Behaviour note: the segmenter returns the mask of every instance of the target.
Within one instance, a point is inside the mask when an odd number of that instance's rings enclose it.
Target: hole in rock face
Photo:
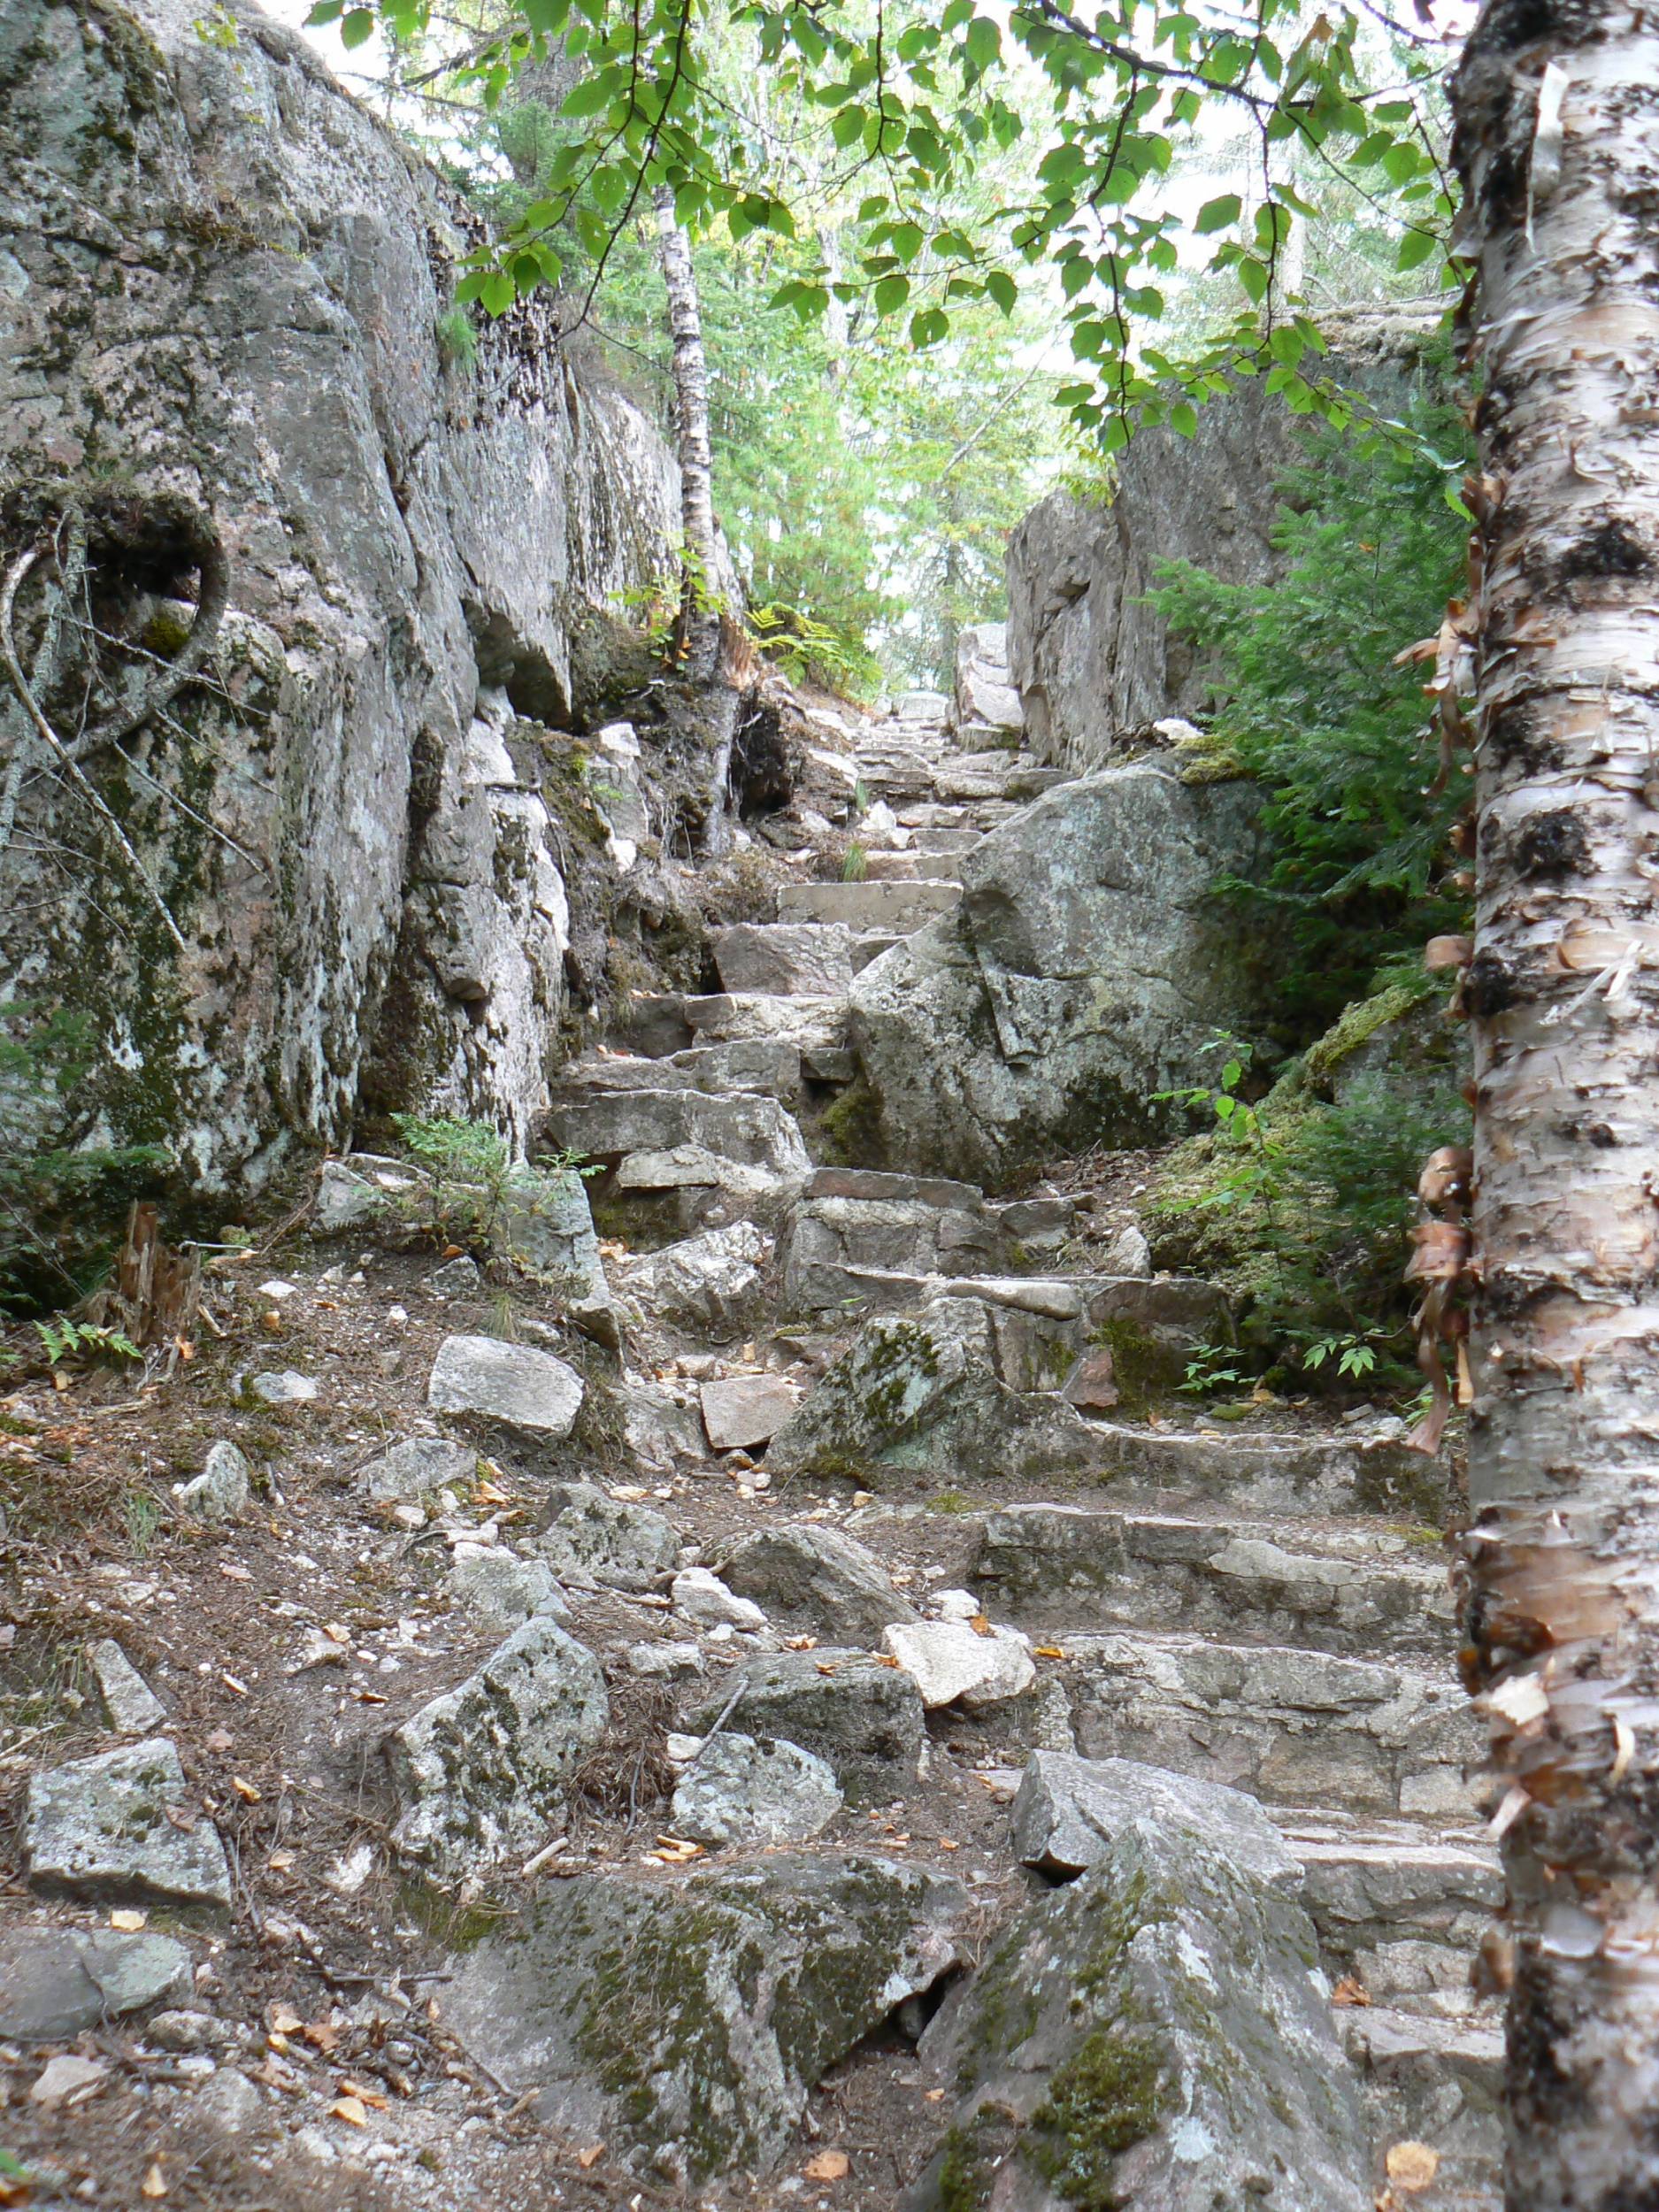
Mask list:
[[[776,707],[753,697],[744,702],[733,739],[728,780],[731,793],[741,818],[778,810],[788,803],[795,791],[789,745]]]

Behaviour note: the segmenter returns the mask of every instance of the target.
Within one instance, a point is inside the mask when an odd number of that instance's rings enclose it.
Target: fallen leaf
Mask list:
[[[1033,1647],[1033,1655],[1064,1661],[1066,1655],[1062,1647],[1050,1645],[1040,1645]]]
[[[336,2098],[327,2108],[328,2114],[358,2128],[366,2127],[367,2115],[364,2102],[356,2096],[348,2094]]]
[[[961,1847],[956,1840],[941,1836],[937,1839],[938,1847],[942,1849],[954,1852]]]
[[[195,1808],[188,1806],[168,1806],[164,1809],[165,1816],[170,1824],[183,1833],[188,1834],[193,1832],[197,1824],[199,1816]]]
[[[338,1622],[323,1623],[321,1633],[331,1642],[338,1646],[349,1644],[351,1640],[351,1632],[348,1627]]]
[[[577,2163],[585,2171],[590,2170],[603,2154],[605,2146],[601,2142],[586,2147],[577,2153]]]
[[[802,1635],[785,1639],[785,1647],[790,1650],[807,1651],[817,1647],[818,1640],[815,1636]]]
[[[256,1785],[241,1778],[231,1777],[231,1786],[243,1801],[251,1804],[262,1802],[262,1793]]]
[[[817,1662],[817,1671],[825,1676],[833,1676],[838,1670],[839,1662]],[[896,1660],[891,1663],[897,1664]]]
[[[808,2162],[803,2169],[803,2175],[810,2179],[829,2181],[844,2178],[850,2170],[850,2160],[845,2153],[835,2151],[826,2151],[818,2154]]]
[[[1440,2164],[1439,2154],[1432,2147],[1418,2141],[1405,2140],[1392,2145],[1386,2154],[1385,2163],[1388,2181],[1395,2187],[1409,2194],[1432,2187],[1437,2177]]]
[[[378,2110],[388,2110],[388,2099],[380,2089],[352,2078],[342,2077],[336,2085],[342,2097],[354,2100],[365,2107]]]
[[[304,2024],[300,2015],[286,2005],[279,2004],[273,2007],[269,2016],[268,2025],[273,2031],[284,2035],[297,2033],[303,2029]]]
[[[287,1871],[296,1864],[296,1854],[287,1850],[276,1850],[270,1855],[267,1864],[270,1870],[280,1872]]]
[[[205,1739],[205,1747],[216,1753],[223,1753],[232,1749],[234,1739],[230,1732],[221,1728],[214,1731]]]
[[[249,1694],[246,1685],[227,1671],[221,1671],[220,1678],[224,1685],[238,1696],[245,1696]]]
[[[331,2055],[339,2043],[342,2030],[331,2023],[319,2021],[305,2024],[301,2032],[305,2041],[325,2055]]]
[[[924,2093],[926,2101],[937,2102],[943,2101],[947,2092],[942,2088],[933,2088]]]
[[[388,1701],[385,1695],[365,1688],[354,1686],[351,1694],[356,1701],[372,1706],[385,1705]]]
[[[971,1617],[969,1624],[976,1634],[984,1637],[991,1636],[994,1632],[991,1621],[987,1616],[981,1612]]]
[[[134,1932],[142,1930],[147,1925],[147,1913],[143,1910],[133,1909],[118,1909],[110,1913],[110,1924],[112,1929]]]
[[[872,1654],[878,1663],[891,1670],[899,1670],[902,1663],[896,1656],[884,1653]],[[831,1667],[822,1665],[820,1671],[826,1673],[832,1671]]]
[[[151,2163],[141,2185],[141,2193],[146,2199],[157,2199],[166,2196],[168,2186],[159,2161]]]
[[[1332,2003],[1337,2007],[1350,2008],[1368,2007],[1373,2002],[1369,1993],[1356,1978],[1344,1975],[1337,1983],[1332,1993]]]

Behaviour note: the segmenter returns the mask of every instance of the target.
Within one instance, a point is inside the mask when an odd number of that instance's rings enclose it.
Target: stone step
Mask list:
[[[761,993],[784,995],[838,996],[849,991],[854,972],[853,933],[843,922],[788,922],[772,924],[739,923],[711,933],[710,945],[721,983],[727,993]]]
[[[802,1074],[801,1048],[782,1039],[754,1039],[690,1048],[657,1058],[611,1052],[586,1056],[560,1071],[560,1087],[566,1092],[612,1093],[657,1089],[695,1090],[714,1094],[749,1093],[772,1096],[787,1103],[798,1098]]]
[[[920,826],[914,830],[913,848],[918,854],[933,856],[958,856],[973,849],[981,842],[982,833],[970,826]]]
[[[1360,1512],[1399,1516],[1407,1522],[1438,1532],[1447,1510],[1446,1475],[1438,1462],[1394,1443],[1367,1444],[1324,1434],[1307,1436],[1242,1428],[1232,1432],[1163,1429],[1102,1421],[1094,1425],[1094,1473],[1111,1488],[1113,1502],[1169,1507],[1203,1498],[1224,1499],[1237,1509],[1253,1512],[1327,1515]]]
[[[789,1042],[800,1048],[807,1072],[810,1073],[810,1058],[816,1050],[845,1048],[848,1032],[848,1010],[845,999],[828,995],[744,993],[688,997],[679,1002],[680,1017],[689,1033],[700,1041],[717,1042],[768,1039]]]
[[[1465,1777],[1486,1756],[1486,1729],[1445,1664],[1435,1669],[1402,1660],[1368,1661],[1294,1647],[1225,1643],[1196,1636],[1118,1633],[1066,1635],[1062,1680],[1071,1701],[1078,1748],[1088,1758],[1125,1757],[1243,1789],[1271,1803],[1325,1806],[1355,1813],[1471,1819],[1474,1808]]]
[[[943,880],[941,871],[934,866],[924,866],[924,856],[914,851],[902,850],[871,850],[865,853],[864,880],[914,882],[926,876]]]
[[[1282,1645],[1361,1656],[1414,1653],[1438,1661],[1454,1647],[1455,1608],[1444,1557],[1383,1525],[1138,1514],[1048,1502],[1010,1505],[987,1516],[973,1574],[990,1587],[985,1609],[1034,1631],[1123,1629],[1216,1635],[1234,1642]]]
[[[716,1095],[685,1088],[654,1088],[608,1093],[573,1093],[557,1096],[547,1112],[545,1127],[553,1141],[595,1162],[623,1163],[634,1156],[695,1152],[804,1183],[811,1166],[796,1122],[774,1098],[750,1094]]]
[[[1419,2200],[1426,2212],[1502,2212],[1503,2031],[1500,2008],[1490,2004],[1471,2018],[1437,2018],[1421,2010],[1373,2005],[1344,2008],[1335,2015],[1345,2049],[1360,2074],[1362,2104],[1373,2140],[1383,2147],[1399,2141],[1428,2142],[1441,2162],[1432,2190]]]
[[[1425,2010],[1442,2018],[1469,2017],[1479,2006],[1470,1983],[1470,1964],[1505,1893],[1500,1855],[1483,1827],[1450,1828],[1398,1821],[1355,1821],[1318,1809],[1272,1808],[1271,1816],[1304,1869],[1302,1900],[1315,1923],[1324,1953],[1337,1970],[1355,1975],[1374,2002]]]
[[[945,803],[930,800],[923,800],[897,809],[897,818],[901,826],[916,830],[968,830],[976,838],[981,833],[970,824],[970,808],[961,803]]]
[[[937,879],[910,882],[806,883],[780,887],[778,899],[780,920],[788,922],[843,923],[852,929],[907,932],[920,927],[937,915],[953,912],[961,902],[961,886]]]

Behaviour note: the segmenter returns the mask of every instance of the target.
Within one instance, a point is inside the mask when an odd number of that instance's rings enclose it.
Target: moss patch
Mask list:
[[[1091,1332],[1090,1341],[1110,1350],[1114,1381],[1118,1392],[1118,1415],[1126,1420],[1141,1420],[1174,1393],[1185,1379],[1187,1358],[1185,1352],[1125,1317],[1110,1317]]]
[[[1156,2040],[1097,2029],[1053,2074],[1048,2096],[1033,2114],[1021,2154],[1065,2200],[1089,2212],[1112,2212],[1123,2202],[1111,2183],[1117,2156],[1152,2132],[1172,2102],[1168,2052]]]

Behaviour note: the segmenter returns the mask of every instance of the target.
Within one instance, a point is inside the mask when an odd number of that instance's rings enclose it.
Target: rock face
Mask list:
[[[955,1924],[967,1901],[956,1882],[876,1856],[780,1854],[750,1869],[704,1872],[668,1886],[609,1873],[568,1879],[471,1954],[445,1993],[445,2016],[473,2052],[508,2080],[540,2089],[541,2116],[567,2129],[650,2147],[664,2170],[692,2181],[728,2168],[765,2172],[787,2152],[812,2084],[910,1996],[927,1990],[959,1960]]]
[[[1171,638],[1165,618],[1144,601],[1163,561],[1190,560],[1232,583],[1266,580],[1279,571],[1271,535],[1286,468],[1306,457],[1294,419],[1254,379],[1200,411],[1197,434],[1190,441],[1166,428],[1141,432],[1119,458],[1112,497],[1092,503],[1056,490],[1031,511],[1009,541],[1007,652],[1010,678],[1021,695],[1030,745],[1039,757],[1081,774],[1100,767],[1123,736],[1171,716],[1189,717],[1205,704],[1203,666],[1189,643]],[[1394,406],[1403,399],[1420,338],[1404,320],[1356,314],[1342,327],[1338,378],[1351,378]]]
[[[1102,1858],[1073,1886],[1027,1909],[1004,1930],[972,1980],[946,2005],[923,2040],[923,2055],[966,2090],[940,2155],[906,2201],[907,2212],[995,2206],[997,2212],[1055,2212],[1058,2205],[1132,2205],[1146,2212],[1236,2212],[1270,2204],[1279,2212],[1360,2212],[1372,2201],[1356,2083],[1333,2033],[1312,1924],[1294,1901],[1212,1846],[1145,1813],[1126,1822]]]
[[[444,1879],[497,1865],[520,1850],[527,1855],[546,1839],[549,1822],[564,1805],[570,1774],[602,1734],[610,1711],[603,1676],[594,1656],[546,1617],[536,1617],[510,1636],[474,1675],[426,1706],[388,1738],[387,1749],[395,1784],[405,1807],[392,1836],[398,1851]]]
[[[50,473],[57,499],[85,503],[94,569],[116,628],[170,655],[192,618],[188,580],[210,538],[225,550],[228,599],[211,690],[187,685],[171,704],[172,731],[137,741],[147,772],[191,810],[120,780],[113,802],[169,909],[183,949],[113,854],[119,895],[60,880],[41,849],[84,843],[85,808],[43,776],[27,788],[0,897],[0,1000],[51,998],[83,1013],[103,1046],[91,1078],[110,1139],[168,1143],[202,1189],[261,1184],[296,1138],[337,1141],[365,1088],[379,1105],[486,1116],[522,1137],[547,1094],[547,1040],[564,1004],[570,926],[541,725],[571,728],[593,688],[595,634],[614,595],[667,571],[679,520],[677,475],[664,446],[627,402],[576,374],[529,308],[478,330],[475,364],[448,358],[439,327],[465,234],[444,188],[330,78],[303,39],[246,6],[233,40],[205,39],[168,0],[111,12],[76,0],[18,0],[0,24],[0,163],[12,187],[0,225],[0,473]]]
[[[679,1536],[664,1517],[649,1508],[611,1498],[595,1485],[577,1482],[557,1485],[551,1494],[553,1518],[537,1540],[537,1549],[554,1573],[572,1585],[643,1591],[666,1577],[674,1564],[680,1547]]]
[[[1089,777],[1048,793],[966,857],[961,911],[895,947],[853,980],[850,1030],[889,1156],[910,1169],[963,1174],[995,1187],[1021,1164],[1094,1141],[1139,1142],[1168,1125],[1169,1109],[1154,1096],[1191,1076],[1217,1027],[1247,1028],[1255,994],[1210,894],[1221,874],[1251,874],[1256,849],[1255,793],[1241,782],[1188,786],[1149,759]]]

